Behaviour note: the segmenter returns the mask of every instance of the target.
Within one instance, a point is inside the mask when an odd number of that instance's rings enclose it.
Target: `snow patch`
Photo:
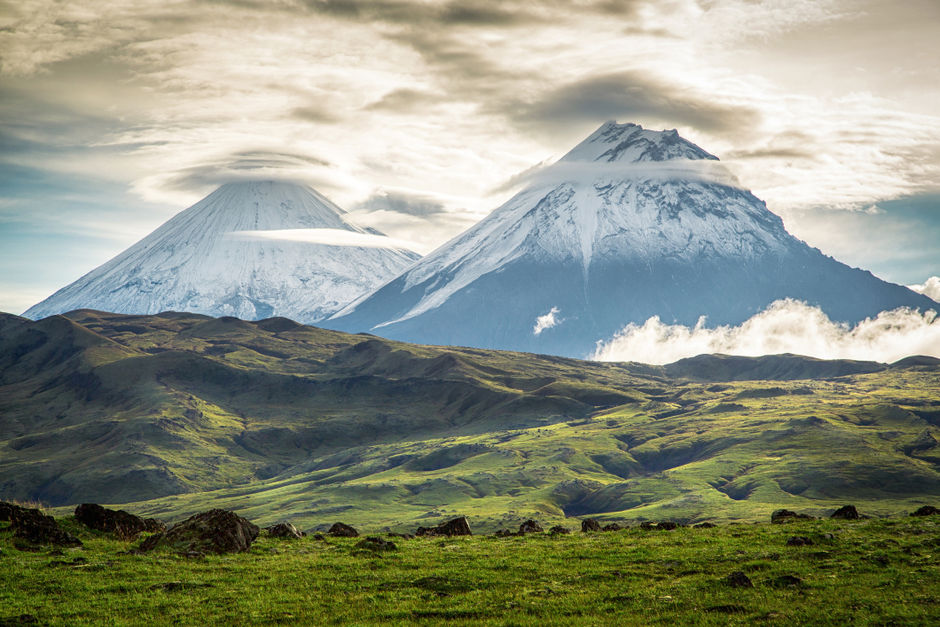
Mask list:
[[[694,327],[664,324],[657,315],[641,325],[630,323],[607,342],[599,342],[591,359],[602,361],[634,361],[653,364],[668,364],[683,358],[712,353],[747,356],[791,353],[825,359],[871,360],[889,363],[911,355],[925,355],[940,357],[940,319],[932,309],[922,313],[910,308],[900,308],[879,313],[875,318],[868,318],[853,326],[832,321],[821,309],[801,301],[785,299],[776,301],[766,309],[737,326],[706,327],[704,315]]]
[[[552,307],[548,313],[537,317],[533,330],[533,334],[537,336],[547,329],[555,327],[564,320],[555,316],[561,312],[557,307]]]

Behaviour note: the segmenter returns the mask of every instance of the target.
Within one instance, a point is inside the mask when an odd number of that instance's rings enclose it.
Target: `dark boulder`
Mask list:
[[[247,551],[260,532],[259,527],[230,511],[219,509],[215,509],[192,516],[164,532],[158,533],[144,540],[137,548],[140,553],[159,548],[166,548],[187,555],[197,556],[204,553],[230,553]]]
[[[605,532],[618,531],[624,528],[616,523],[611,523],[606,525],[601,530]]]
[[[53,517],[45,515],[37,509],[28,509],[16,506],[10,512],[10,521],[14,534],[14,538],[33,544],[49,544],[59,546],[82,546],[82,542],[76,537],[61,529]]]
[[[559,535],[570,534],[570,530],[563,526],[557,525],[559,526],[553,526],[550,530],[550,535]]]
[[[144,531],[151,533],[162,532],[167,529],[167,525],[161,521],[153,518],[144,518],[143,522],[145,526]]]
[[[164,531],[166,526],[153,519],[145,519],[122,510],[110,510],[99,505],[86,503],[76,507],[74,515],[77,521],[91,529],[115,534],[119,538],[123,540],[134,540],[141,532]]]
[[[328,535],[336,537],[358,537],[359,533],[356,529],[349,525],[339,522],[332,525],[328,531]]]
[[[544,530],[537,521],[530,519],[522,523],[519,528],[519,532],[517,532],[521,535],[531,533],[542,533]]]
[[[516,533],[508,529],[500,529],[493,534],[497,537],[509,537],[516,536]]]
[[[0,502],[0,521],[8,522],[11,521],[12,514],[15,510],[22,509],[20,506],[11,503],[5,502]]]
[[[394,542],[385,540],[379,537],[369,536],[358,542],[355,546],[355,548],[378,552],[395,551],[399,549]]]
[[[940,510],[936,507],[929,505],[925,505],[910,514],[912,516],[923,516],[936,515],[940,514]]]
[[[671,521],[662,521],[657,524],[657,528],[661,530],[674,530],[678,528],[678,523]]]
[[[710,522],[703,522],[693,525],[693,528],[697,528],[701,529],[708,528],[714,528],[717,526],[716,525]]]
[[[731,587],[736,587],[753,588],[753,583],[742,571],[736,571],[728,575],[724,580],[725,584]]]
[[[771,523],[778,524],[801,520],[813,520],[814,517],[805,514],[801,514],[785,509],[781,509],[774,511],[771,515]]]
[[[581,521],[581,532],[598,532],[602,530],[601,526],[597,520],[589,518]]]
[[[302,538],[304,534],[300,531],[292,524],[288,522],[284,522],[270,526],[265,529],[268,535],[273,538],[294,539],[298,539]]]
[[[860,518],[860,517],[855,507],[851,505],[846,505],[833,512],[830,516],[831,519],[856,520]]]
[[[463,516],[447,521],[435,527],[420,527],[415,531],[415,536],[467,536],[472,535],[468,520],[464,515]]]
[[[788,538],[786,542],[786,546],[811,546],[814,544],[812,540],[804,536],[793,536]]]

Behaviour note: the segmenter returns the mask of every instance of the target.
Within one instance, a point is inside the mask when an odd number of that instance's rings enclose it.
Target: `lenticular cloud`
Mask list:
[[[600,342],[591,358],[600,361],[634,361],[655,364],[664,364],[700,354],[713,353],[748,356],[791,353],[826,359],[849,359],[891,362],[912,355],[926,355],[940,357],[940,319],[935,311],[920,312],[906,307],[882,312],[877,317],[866,319],[854,326],[831,321],[821,309],[799,301],[786,299],[774,302],[766,309],[737,326],[706,327],[704,317],[693,327],[665,324],[657,317],[650,318],[643,325],[629,324],[607,342]]]

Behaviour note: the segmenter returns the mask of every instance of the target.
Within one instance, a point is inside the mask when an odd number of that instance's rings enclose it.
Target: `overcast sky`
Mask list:
[[[415,244],[424,253],[483,217],[511,194],[506,181],[537,164],[555,159],[608,119],[674,129],[725,161],[741,181],[783,218],[791,232],[837,258],[899,283],[922,283],[940,270],[940,4],[937,0],[874,1],[780,0],[605,0],[562,1],[284,0],[16,0],[0,3],[0,310],[18,313],[126,248],[222,182],[243,178],[292,178],[306,181],[350,211],[359,222]]]

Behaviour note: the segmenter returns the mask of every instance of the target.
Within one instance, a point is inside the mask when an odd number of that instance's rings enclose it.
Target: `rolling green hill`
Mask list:
[[[522,353],[415,345],[324,330],[277,318],[254,322],[176,313],[140,317],[80,310],[36,322],[0,314],[0,499],[37,500],[57,507],[88,501],[126,505],[137,512],[172,520],[211,506],[231,508],[262,524],[287,517],[307,529],[339,520],[376,528],[404,530],[454,514],[466,514],[484,529],[509,525],[531,515],[547,522],[588,515],[615,520],[719,520],[763,518],[778,506],[821,514],[849,501],[877,516],[934,501],[940,484],[940,365],[929,357],[889,365],[866,362],[820,361],[789,355],[752,358],[705,356],[661,367],[638,364],[606,364]]]

